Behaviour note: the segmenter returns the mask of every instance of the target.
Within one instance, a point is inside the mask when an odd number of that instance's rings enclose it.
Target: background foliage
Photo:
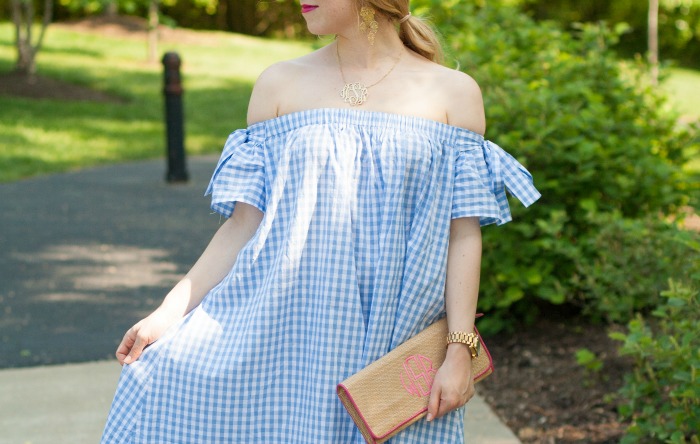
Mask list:
[[[692,285],[690,263],[699,256],[698,251],[691,246],[690,240],[697,244],[700,238],[695,232],[679,229],[677,225],[668,222],[655,215],[637,219],[627,219],[614,213],[595,216],[600,229],[598,233],[587,240],[589,253],[577,258],[574,279],[579,289],[578,293],[585,312],[608,323],[623,323],[634,318],[637,313],[646,313],[665,301],[660,293],[667,289],[669,278],[679,285]]]
[[[633,359],[635,364],[634,370],[626,376],[624,385],[620,391],[621,402],[619,409],[623,419],[630,420],[631,424],[622,443],[651,442],[666,442],[675,444],[700,443],[700,337],[696,332],[700,322],[700,243],[697,239],[682,239],[697,254],[686,262],[685,270],[691,283],[687,284],[671,281],[668,289],[661,294],[663,299],[651,315],[646,317],[639,315],[629,322],[626,333],[612,333],[612,337],[622,342],[621,353]]]
[[[619,48],[628,55],[636,53],[646,53],[646,43],[648,1],[632,0],[591,0],[584,2],[573,0],[549,0],[547,1],[525,1],[523,6],[526,11],[533,13],[537,20],[548,19],[555,20],[567,28],[578,22],[594,22],[605,21],[612,25],[627,23],[630,29],[621,38]],[[696,66],[700,65],[700,3],[696,0],[660,0],[659,25],[660,48],[662,57],[678,60],[685,65]]]
[[[161,22],[185,28],[229,31],[251,35],[295,38],[309,36],[299,10],[298,2],[283,0],[160,0]],[[92,15],[108,13],[115,13],[147,17],[150,0],[56,0],[55,19],[59,21],[81,18]],[[10,0],[0,0],[0,21],[10,19]],[[41,0],[27,0],[36,2],[37,11],[42,12]]]

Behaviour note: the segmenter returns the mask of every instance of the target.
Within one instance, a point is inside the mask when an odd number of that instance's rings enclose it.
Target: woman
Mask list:
[[[235,131],[228,140],[207,192],[212,194],[212,208],[228,218],[189,273],[168,293],[161,306],[127,332],[116,353],[123,372],[102,442],[195,443],[362,443],[362,438],[334,393],[336,385],[446,314],[450,332],[473,332],[479,280],[481,248],[480,225],[510,221],[505,185],[527,206],[539,197],[526,170],[500,148],[484,140],[485,121],[480,89],[468,75],[440,66],[440,49],[430,28],[409,13],[408,0],[305,0],[300,9],[312,34],[336,34],[336,41],[304,57],[271,66],[258,79],[249,104],[248,129]],[[457,342],[448,345],[446,360],[434,376],[427,420],[414,424],[391,440],[396,443],[464,443],[462,406],[474,395],[470,355],[467,345]]]

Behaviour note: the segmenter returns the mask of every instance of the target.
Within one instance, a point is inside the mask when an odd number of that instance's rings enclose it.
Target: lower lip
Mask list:
[[[305,14],[314,10],[318,8],[318,6],[303,5],[302,8],[302,14]]]

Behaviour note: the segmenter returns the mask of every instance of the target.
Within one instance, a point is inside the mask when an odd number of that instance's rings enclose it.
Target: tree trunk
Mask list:
[[[104,12],[104,16],[112,18],[117,16],[118,10],[117,0],[109,0],[109,2],[105,5]]]
[[[651,75],[653,84],[657,85],[659,74],[659,59],[658,26],[659,0],[649,0],[648,23],[648,42],[649,60],[651,67]]]
[[[44,0],[44,7],[42,24],[39,36],[35,44],[32,41],[32,30],[35,14],[34,6],[32,0],[12,0],[12,17],[15,28],[15,43],[17,51],[17,59],[15,67],[15,71],[20,73],[28,78],[32,78],[36,73],[36,55],[41,49],[45,35],[46,30],[51,22],[53,11],[53,0]]]
[[[230,27],[228,23],[228,14],[227,12],[228,8],[228,4],[227,0],[219,0],[217,3],[217,12],[215,16],[216,20],[216,30],[230,30]]]
[[[12,17],[15,28],[15,43],[17,51],[17,58],[15,68],[16,71],[28,77],[32,75],[33,56],[30,39],[31,35],[31,24],[33,20],[33,8],[27,4],[27,0],[12,0]],[[26,23],[30,24],[29,28],[26,27]]]
[[[228,30],[235,32],[252,35],[256,35],[256,31],[255,28],[257,23],[256,18],[257,5],[258,1],[256,0],[229,0],[228,17],[231,28]]]
[[[148,52],[147,59],[149,63],[155,63],[158,59],[157,55],[158,49],[158,37],[159,15],[159,7],[158,0],[151,0],[149,5],[148,24],[148,34],[147,38],[148,42]]]

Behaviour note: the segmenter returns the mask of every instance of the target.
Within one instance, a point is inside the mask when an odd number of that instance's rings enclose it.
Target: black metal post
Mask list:
[[[166,177],[166,182],[185,182],[189,179],[185,164],[184,133],[182,98],[183,91],[180,73],[181,60],[176,52],[168,52],[163,57],[162,62],[164,66],[164,88],[168,167]]]

